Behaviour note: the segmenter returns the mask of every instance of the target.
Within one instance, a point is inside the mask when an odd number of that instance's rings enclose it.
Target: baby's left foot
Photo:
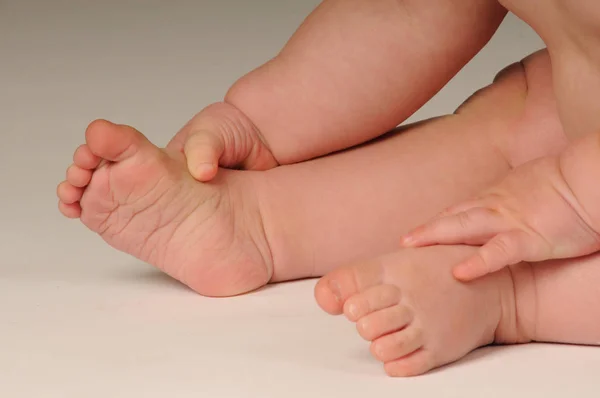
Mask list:
[[[351,321],[356,323],[359,334],[371,343],[371,351],[375,358],[384,363],[386,373],[391,376],[412,376],[422,374],[432,369],[458,360],[476,348],[495,342],[526,342],[531,339],[516,330],[516,318],[514,288],[511,274],[507,268],[468,285],[455,280],[451,273],[452,265],[472,254],[475,250],[469,247],[447,246],[433,246],[424,248],[403,250],[378,258],[369,263],[339,268],[321,279],[315,289],[315,296],[320,306],[327,312],[334,315],[343,314]]]

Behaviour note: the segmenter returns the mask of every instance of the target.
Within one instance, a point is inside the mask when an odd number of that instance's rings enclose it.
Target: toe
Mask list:
[[[139,132],[133,128],[128,126],[114,124],[105,120],[96,120],[89,125],[86,131],[86,141],[92,153],[97,156],[115,162],[122,161],[134,155],[143,147],[148,147],[152,146],[146,138]]]
[[[322,278],[315,287],[315,297],[320,307],[326,312],[333,315],[337,315],[342,313],[344,304],[348,298],[373,286],[381,284],[383,275],[382,263],[378,258],[369,262],[339,268],[331,272]]]
[[[72,185],[68,181],[64,181],[57,187],[57,195],[61,201],[65,204],[72,204],[80,200],[83,194],[83,189]]]
[[[372,341],[380,337],[391,333],[400,331],[406,327],[412,320],[412,311],[404,305],[395,305],[372,313],[360,319],[356,324],[358,332],[361,336],[368,341]]]
[[[67,182],[76,187],[84,187],[88,185],[92,177],[92,171],[87,169],[82,168],[76,165],[71,165],[67,170]]]
[[[400,291],[398,287],[390,284],[381,285],[375,286],[366,290],[362,293],[351,297],[345,302],[343,310],[348,320],[355,322],[369,314],[369,313],[393,306],[400,302]]]
[[[83,169],[91,170],[96,168],[100,164],[101,158],[93,154],[87,144],[83,144],[77,148],[74,154],[73,158],[74,164]]]
[[[429,353],[423,349],[419,349],[411,354],[402,358],[387,362],[384,365],[385,372],[392,377],[408,377],[421,375],[432,369]]]
[[[60,201],[58,206],[60,211],[65,217],[70,218],[76,218],[80,217],[81,213],[81,208],[79,203],[77,203],[67,204],[61,201]]]
[[[374,357],[380,361],[387,362],[401,358],[410,354],[422,347],[422,334],[419,327],[412,325],[410,325],[402,330],[386,335],[375,340],[371,345],[371,351]]]

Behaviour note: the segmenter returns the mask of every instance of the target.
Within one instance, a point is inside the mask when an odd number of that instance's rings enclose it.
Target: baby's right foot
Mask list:
[[[58,186],[59,208],[65,216],[80,219],[88,228],[97,233],[111,246],[156,266],[201,294],[212,296],[226,296],[248,292],[268,283],[273,272],[270,249],[264,232],[255,189],[251,177],[240,178],[236,172],[226,171],[211,184],[200,184],[188,173],[183,155],[159,149],[133,128],[98,120],[89,126],[86,133],[86,143],[78,148],[74,156],[74,164],[67,170],[67,180]]]

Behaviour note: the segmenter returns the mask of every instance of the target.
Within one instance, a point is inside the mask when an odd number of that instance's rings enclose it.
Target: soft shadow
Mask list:
[[[507,353],[505,352],[520,346],[518,345],[512,345],[510,346],[488,346],[480,348],[468,354],[468,355],[457,361],[432,370],[427,374],[435,374],[446,371],[449,369],[456,369],[467,366],[470,366],[475,363],[479,363],[480,364],[485,361],[489,361],[493,358]]]
[[[141,284],[149,286],[153,286],[165,289],[170,289],[185,290],[190,292],[194,292],[187,286],[159,270],[138,263],[131,267],[125,267],[114,273],[114,277],[121,282],[130,283]]]

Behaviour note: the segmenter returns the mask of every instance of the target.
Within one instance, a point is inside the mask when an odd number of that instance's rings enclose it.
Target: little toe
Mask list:
[[[92,177],[92,171],[88,169],[84,169],[74,164],[67,169],[67,182],[76,187],[84,187],[88,185]]]
[[[81,208],[79,203],[78,202],[70,204],[67,204],[61,201],[59,201],[58,208],[59,206],[59,210],[65,217],[70,218],[76,218],[80,217],[81,213]]]
[[[93,154],[91,150],[87,144],[81,144],[76,150],[74,154],[73,159],[74,164],[83,169],[91,170],[96,168],[100,164],[101,158]]]
[[[72,204],[79,201],[83,194],[83,189],[72,185],[68,181],[63,181],[57,188],[57,195],[61,201],[66,204]]]
[[[140,132],[129,126],[115,124],[105,120],[96,120],[90,124],[86,130],[86,141],[92,153],[99,157],[115,162],[119,162],[131,157],[137,153],[142,148],[152,147],[152,145]]]
[[[371,344],[371,352],[375,358],[383,362],[389,362],[401,358],[410,354],[422,347],[423,343],[422,338],[422,334],[420,328],[411,324],[404,329],[384,336],[377,339]]]
[[[383,271],[380,260],[376,259],[369,262],[363,263],[356,265],[340,267],[321,278],[315,287],[315,298],[320,307],[326,312],[333,315],[337,315],[342,314],[345,301],[350,297],[371,287],[381,284],[383,276]]]
[[[400,302],[400,291],[398,287],[390,284],[384,284],[369,288],[362,293],[348,298],[344,305],[344,313],[348,320],[355,322],[373,312],[396,305]]]
[[[380,337],[391,333],[400,331],[408,326],[413,317],[412,311],[405,306],[400,304],[374,312],[360,319],[356,325],[358,332],[365,340],[372,341]]]
[[[384,364],[384,369],[387,374],[392,377],[411,377],[421,375],[427,372],[433,368],[429,353],[424,349],[420,349],[402,358],[390,361]]]

